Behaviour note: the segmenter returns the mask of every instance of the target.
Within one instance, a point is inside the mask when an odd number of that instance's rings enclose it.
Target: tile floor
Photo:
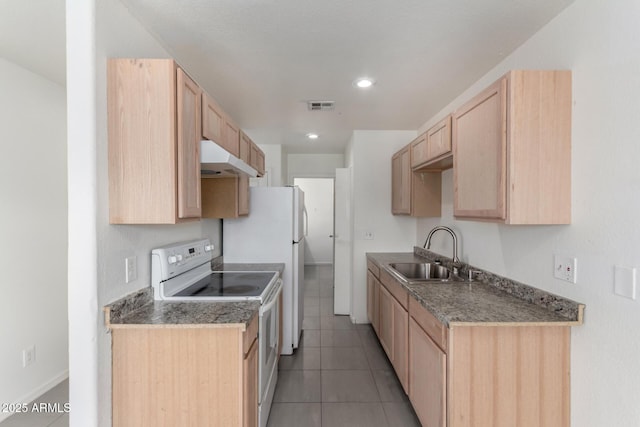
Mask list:
[[[279,365],[279,378],[267,427],[411,427],[420,425],[384,352],[370,326],[352,324],[348,316],[333,316],[333,282],[331,266],[306,266],[305,271],[305,313],[301,346],[292,356],[282,356]],[[15,414],[0,423],[0,427],[69,427],[69,414],[37,413]],[[62,404],[68,402],[68,379],[42,396],[35,401]]]
[[[421,426],[374,332],[369,325],[353,325],[348,316],[333,316],[333,274],[331,266],[305,266],[305,313],[301,346],[292,356],[282,356],[279,365],[279,378],[267,427],[402,427]]]
[[[69,427],[69,413],[43,412],[27,412],[25,413],[17,413],[11,416],[0,423],[0,427]],[[57,404],[57,408],[64,408],[64,404],[69,402],[69,385],[67,379],[55,387],[45,393],[34,401],[38,403],[46,403]],[[32,407],[33,401],[27,406]]]

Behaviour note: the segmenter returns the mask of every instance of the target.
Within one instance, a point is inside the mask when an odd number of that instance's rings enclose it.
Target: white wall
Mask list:
[[[305,264],[333,264],[333,238],[331,237],[334,233],[334,179],[330,178],[294,178],[294,185],[298,185],[304,193],[304,199],[307,216],[307,225],[305,239]]]
[[[568,226],[510,226],[455,220],[452,215],[453,188],[451,170],[443,175],[443,218],[419,220],[415,240],[421,246],[429,229],[438,224],[451,225],[461,237],[461,259],[474,265],[573,299],[586,304],[585,325],[572,329],[572,427],[630,426],[640,426],[640,331],[640,302],[613,295],[614,265],[640,267],[640,169],[637,165],[640,153],[640,57],[638,50],[640,35],[640,2],[633,0],[578,0],[494,69],[420,128],[424,130],[510,69],[527,68],[571,69],[573,73],[572,162],[572,224]],[[571,284],[554,279],[552,274],[553,256],[556,252],[578,258],[578,284]],[[444,234],[437,249],[447,256],[451,252],[450,243]]]
[[[416,137],[416,131],[355,131],[346,151],[347,156],[346,164],[353,167],[352,195],[353,221],[353,262],[352,317],[356,323],[368,323],[366,309],[366,252],[404,252],[413,250],[416,219],[405,216],[395,216],[391,214],[391,158],[393,154]],[[374,235],[374,240],[364,240],[364,231],[371,231]]]
[[[64,87],[5,60],[0,58],[0,105],[2,153],[0,157],[0,205],[0,269],[2,276],[0,283],[0,385],[0,403],[28,402],[66,378],[68,369],[67,278],[67,197],[66,174],[66,100]],[[26,368],[22,368],[22,350],[32,345],[36,346],[36,362]],[[11,414],[0,411],[0,421]]]
[[[70,376],[71,426],[110,426],[111,398],[111,375],[110,336],[105,329],[102,310],[103,306],[129,293],[150,285],[150,250],[163,244],[206,236],[220,247],[221,226],[219,220],[208,220],[172,226],[125,226],[108,224],[108,188],[106,92],[106,58],[111,57],[169,57],[169,53],[139,24],[117,0],[67,0],[69,139],[68,173],[69,177],[69,270]],[[124,284],[124,258],[136,255],[138,262],[138,279],[128,284]]]
[[[344,167],[345,158],[343,154],[287,154],[287,184],[292,185],[294,177],[335,177],[335,169]]]

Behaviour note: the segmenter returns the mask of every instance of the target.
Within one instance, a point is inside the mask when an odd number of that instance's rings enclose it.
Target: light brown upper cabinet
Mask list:
[[[253,141],[247,134],[241,131],[240,142],[240,149],[241,153],[240,158],[257,171],[258,177],[262,177],[265,172],[265,157],[264,153]]]
[[[411,165],[411,143],[394,154],[392,158],[392,214],[400,214],[409,215],[417,217],[436,217],[441,215],[441,177],[440,173],[427,172],[423,173],[419,172],[412,172]]]
[[[236,218],[240,216],[245,216],[249,214],[249,176],[242,174],[234,177],[214,178],[204,178],[201,180],[202,186],[202,218]]]
[[[247,164],[251,165],[251,148],[254,144],[252,140],[241,130],[240,137],[239,158]]]
[[[422,171],[426,170],[439,171],[451,168],[453,163],[451,140],[451,116],[447,116],[446,118],[439,122],[411,143],[411,166],[414,171]]]
[[[240,132],[238,127],[233,121],[222,109],[211,96],[203,92],[202,97],[203,114],[202,125],[202,135],[204,139],[212,140],[236,157],[240,157]]]
[[[258,176],[261,177],[265,174],[265,157],[264,153],[256,144],[252,142],[250,149],[250,166],[256,169]]]
[[[201,89],[171,59],[109,59],[107,67],[108,80],[109,188],[109,219],[111,224],[170,224],[199,218],[201,213],[199,144],[201,132]]]
[[[460,108],[453,114],[452,127],[454,162],[454,213],[456,217],[501,222],[508,224],[569,224],[571,216],[571,71],[529,71],[517,70],[508,73]]]

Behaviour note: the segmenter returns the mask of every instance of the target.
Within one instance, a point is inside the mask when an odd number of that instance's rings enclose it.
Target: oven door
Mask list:
[[[266,426],[269,413],[277,380],[277,366],[279,351],[279,344],[280,340],[279,333],[280,311],[281,310],[279,297],[282,290],[282,280],[278,279],[273,290],[260,308],[259,328],[259,425],[262,427]]]

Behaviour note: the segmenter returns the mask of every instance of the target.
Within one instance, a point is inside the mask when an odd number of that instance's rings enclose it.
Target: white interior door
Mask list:
[[[350,315],[351,308],[352,262],[351,241],[351,203],[350,172],[350,168],[338,168],[336,171],[334,195],[334,225],[335,229],[334,234],[334,314]]]
[[[330,265],[333,261],[333,241],[332,237],[334,228],[333,220],[334,220],[333,206],[334,196],[334,182],[333,178],[294,178],[294,185],[298,186],[304,193],[304,204],[306,208],[307,216],[307,220],[305,238],[306,242],[305,247],[305,264],[310,265]]]

